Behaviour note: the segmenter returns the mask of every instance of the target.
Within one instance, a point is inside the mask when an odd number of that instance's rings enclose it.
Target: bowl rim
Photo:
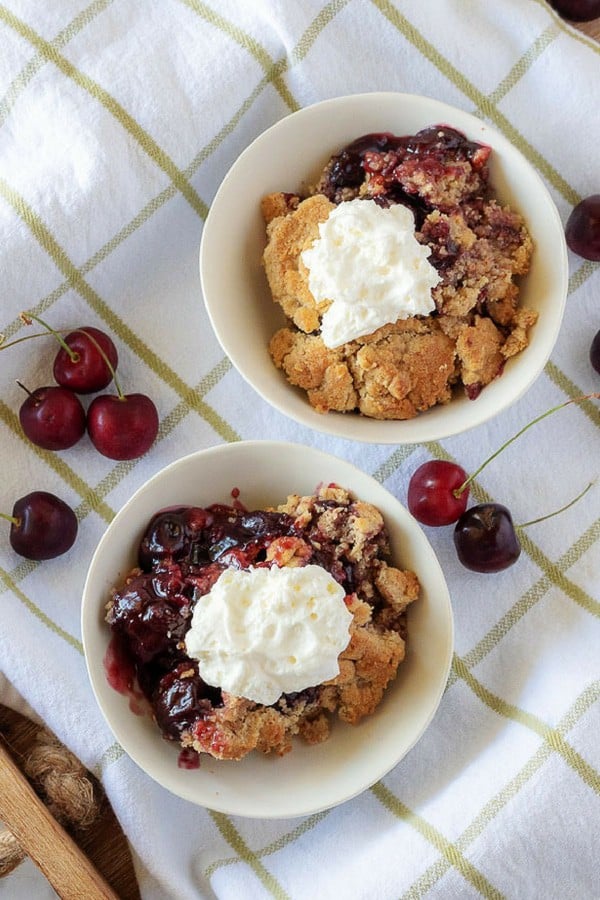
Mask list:
[[[259,818],[285,818],[311,814],[338,805],[360,794],[395,767],[423,735],[438,709],[448,680],[454,648],[454,624],[449,590],[440,564],[424,532],[399,500],[380,483],[352,463],[310,446],[286,441],[255,440],[223,444],[192,452],[166,465],[137,489],[119,511],[101,537],[89,565],[82,594],[81,629],[85,662],[89,681],[97,704],[110,730],[130,759],[153,780],[176,795],[191,802],[222,813]],[[211,456],[222,455],[224,462],[235,463],[237,454],[262,452],[267,447],[279,457],[291,449],[292,454],[300,454],[312,464],[327,459],[330,466],[339,466],[346,476],[353,471],[359,482],[376,486],[380,495],[387,495],[387,501],[400,518],[392,523],[394,530],[402,532],[404,540],[402,555],[415,553],[427,559],[427,572],[418,574],[427,594],[435,588],[437,595],[431,599],[440,621],[436,623],[444,649],[439,659],[426,661],[432,671],[426,673],[433,686],[425,692],[426,704],[418,729],[409,734],[398,755],[388,756],[383,763],[371,769],[367,764],[363,775],[349,791],[347,787],[337,793],[326,787],[324,803],[315,802],[315,798],[297,797],[270,812],[262,808],[255,814],[245,800],[237,806],[229,801],[221,802],[217,796],[197,789],[183,778],[176,759],[177,743],[172,749],[153,723],[149,732],[152,743],[163,742],[173,754],[171,768],[159,766],[159,771],[149,765],[143,753],[145,739],[137,740],[135,722],[140,719],[127,709],[128,716],[121,717],[114,704],[122,704],[128,701],[107,684],[103,663],[104,652],[109,643],[110,633],[100,620],[103,607],[101,585],[101,561],[122,521],[131,515],[140,499],[158,483],[170,477],[176,470],[203,463]],[[295,743],[293,752],[283,757],[282,762],[305,750],[302,744]],[[368,750],[369,731],[365,729],[361,754]],[[209,760],[213,770],[233,763]],[[311,754],[330,743],[331,738],[323,744],[308,748]],[[338,738],[337,749],[344,747],[343,736]],[[398,556],[397,535],[392,544]],[[334,727],[353,729],[336,723]],[[398,680],[404,671],[401,665]],[[389,516],[384,516],[389,526]]]
[[[490,420],[517,402],[541,374],[554,348],[562,325],[568,290],[568,252],[561,218],[550,193],[539,173],[519,149],[500,131],[474,115],[450,104],[425,95],[390,91],[372,91],[331,97],[306,106],[282,117],[254,138],[237,157],[222,180],[211,203],[201,235],[198,260],[203,301],[209,320],[221,347],[243,379],[272,407],[298,423],[322,433],[365,443],[419,443],[447,438],[468,431]],[[483,392],[488,402],[479,404],[456,395],[449,404],[438,405],[409,420],[377,420],[356,414],[335,412],[319,413],[311,407],[302,390],[286,383],[285,389],[279,386],[286,376],[273,367],[273,377],[258,379],[252,375],[252,363],[236,352],[231,340],[227,321],[213,298],[217,297],[215,268],[211,263],[215,253],[214,227],[222,215],[222,208],[241,168],[279,135],[315,116],[327,115],[331,123],[335,122],[335,113],[363,105],[398,108],[400,114],[403,103],[426,107],[429,122],[446,121],[472,138],[491,145],[496,159],[508,153],[520,168],[527,171],[528,191],[535,193],[535,206],[543,204],[545,225],[552,233],[552,263],[554,267],[553,298],[557,301],[546,309],[542,343],[535,338],[543,330],[538,321],[529,346],[507,362],[502,378],[498,377]],[[460,403],[468,416],[444,413],[450,406],[455,414]],[[510,378],[512,391],[503,388],[508,383],[507,371],[517,372]],[[272,302],[265,279],[264,286],[265,302]]]

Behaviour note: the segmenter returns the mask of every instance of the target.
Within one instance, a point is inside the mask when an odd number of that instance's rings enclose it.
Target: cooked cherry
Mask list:
[[[78,523],[74,512],[65,502],[53,494],[42,491],[35,491],[15,501],[11,517],[2,516],[11,520],[10,539],[11,546],[18,554],[32,560],[44,560],[56,557],[68,551],[74,543],[78,528]]]
[[[139,565],[145,571],[149,571],[154,567],[181,557],[190,558],[197,564],[200,560],[195,558],[194,547],[200,543],[201,532],[208,518],[206,511],[200,508],[183,506],[162,510],[153,517],[141,540],[138,552]]]
[[[19,410],[19,419],[24,433],[33,443],[45,449],[56,451],[69,448],[79,441],[85,432],[86,424],[86,416],[85,411],[78,397],[69,389],[58,386],[46,386],[29,393]]]
[[[61,347],[55,359],[53,373],[57,383],[81,394],[94,393],[103,389],[112,381],[118,362],[118,356],[116,348],[110,337],[102,331],[91,326],[86,326],[70,333],[63,339],[69,350]]]
[[[420,523],[431,526],[443,526],[455,522],[466,509],[469,495],[468,487],[457,493],[467,480],[467,475],[463,468],[452,462],[432,460],[420,465],[413,474],[409,483],[407,500],[409,511]]]
[[[600,261],[600,194],[595,194],[579,202],[572,211],[567,221],[565,232],[567,244],[573,252],[586,259],[594,261]]]
[[[418,206],[422,201],[404,188],[400,172],[402,163],[408,160],[430,167],[438,161],[441,165],[449,160],[468,160],[474,170],[484,170],[491,151],[487,146],[468,140],[463,133],[444,125],[435,125],[424,129],[413,135],[398,136],[387,132],[378,132],[362,135],[344,147],[330,159],[325,176],[319,188],[335,203],[347,198],[343,195],[349,190],[356,194],[368,173],[378,184],[377,201],[381,203],[400,202]]]
[[[196,664],[186,660],[174,669],[163,676],[156,687],[152,699],[152,703],[157,723],[167,738],[180,740],[183,731],[188,731],[202,716],[211,712],[215,706],[222,706],[222,698],[220,689],[207,686],[198,673]]]
[[[184,596],[185,585],[177,577],[176,573],[141,575],[129,580],[125,586],[114,594],[114,600],[108,619],[114,631],[127,639],[130,651],[139,662],[146,663],[154,659],[175,654],[189,626],[189,599]]]
[[[155,405],[146,395],[140,394],[118,395],[102,395],[95,398],[88,409],[87,426],[90,439],[98,451],[109,458],[117,460],[130,460],[143,455],[153,443],[158,432],[159,420]]]
[[[520,556],[521,548],[509,510],[503,505],[495,503],[484,503],[466,510],[456,524],[454,532],[454,542],[460,562],[467,568],[476,572],[489,573],[500,571],[514,564]]]

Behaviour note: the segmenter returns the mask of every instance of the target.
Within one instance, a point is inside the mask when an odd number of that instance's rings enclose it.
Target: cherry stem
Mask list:
[[[30,325],[32,320],[34,320],[40,324],[51,334],[55,337],[61,347],[69,356],[72,362],[78,362],[79,358],[79,354],[77,352],[73,351],[59,333],[40,317],[33,313],[27,312],[23,312],[19,315],[25,324]],[[38,335],[31,335],[28,337],[33,337]],[[4,348],[12,345],[8,344]]]
[[[506,441],[491,455],[464,481],[462,485],[453,491],[454,496],[458,498],[475,479],[487,465],[501,453],[505,449],[531,427],[552,414],[573,403],[577,403],[592,399],[600,399],[600,393],[596,392],[570,399],[547,410],[532,420]]]
[[[14,525],[19,527],[21,521],[19,517],[12,516],[6,513],[0,512],[0,518],[4,519]]]
[[[47,336],[48,332],[47,331],[43,332],[38,332],[34,334],[28,334],[7,343],[4,342],[4,335],[0,335],[0,350],[3,350],[18,344],[22,342],[26,341],[42,336]]]
[[[75,329],[83,334],[89,339],[99,352],[111,374],[119,400],[125,400],[125,396],[122,390],[114,368],[107,355],[96,339],[89,332],[84,329]]]
[[[31,397],[32,393],[23,383],[18,380],[16,380],[16,384],[22,389]]]
[[[575,497],[569,502],[560,508],[552,512],[521,524],[514,526],[518,529],[523,529],[529,526],[549,519],[565,511],[578,502],[592,487],[596,481],[592,481]]]

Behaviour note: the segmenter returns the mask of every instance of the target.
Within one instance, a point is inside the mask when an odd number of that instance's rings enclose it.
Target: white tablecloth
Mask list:
[[[59,454],[39,451],[23,438],[16,414],[22,398],[16,377],[33,387],[50,381],[52,352],[45,341],[23,343],[0,354],[0,447],[4,472],[1,507],[10,513],[15,498],[35,488],[56,492],[75,508],[81,522],[77,544],[66,556],[38,565],[15,556],[5,533],[0,545],[0,669],[27,702],[88,767],[99,774],[132,846],[143,898],[346,898],[449,897],[594,898],[600,895],[596,832],[600,814],[600,531],[598,487],[560,517],[529,529],[519,564],[496,577],[470,574],[456,562],[449,530],[427,530],[450,585],[456,624],[456,652],[449,684],[436,718],[420,742],[392,772],[362,796],[326,813],[288,822],[241,819],[194,807],[155,785],[120,751],[95,704],[85,671],[79,627],[80,598],[86,569],[96,544],[117,509],[150,474],[188,451],[231,440],[274,437],[322,447],[361,466],[405,501],[408,478],[417,465],[432,456],[449,456],[470,470],[526,421],[554,404],[600,387],[588,358],[589,344],[600,326],[598,266],[570,254],[571,280],[565,321],[550,363],[527,395],[485,427],[429,447],[358,446],[310,431],[267,407],[224,358],[203,308],[197,269],[198,246],[208,207],[228,167],[259,132],[297,108],[338,94],[392,89],[434,96],[482,117],[510,138],[541,173],[564,220],[579,198],[599,191],[600,120],[597,99],[600,47],[562,22],[543,0],[305,0],[301,2],[202,0],[6,0],[0,4],[0,214],[1,329],[9,340],[25,334],[18,312],[31,309],[61,328],[90,323],[109,331],[120,349],[122,382],[155,398],[162,419],[159,439],[149,454],[130,464],[114,464],[84,443]],[[599,406],[588,404],[570,408],[538,425],[482,473],[474,493],[504,502],[522,522],[566,502],[598,474]],[[0,896],[13,897],[17,881],[0,881]]]

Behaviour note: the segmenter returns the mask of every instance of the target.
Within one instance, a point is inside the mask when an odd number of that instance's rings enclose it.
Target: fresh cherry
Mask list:
[[[515,563],[519,556],[521,548],[510,513],[506,507],[497,503],[486,503],[466,509],[469,486],[481,471],[507,447],[535,424],[570,404],[600,398],[600,392],[586,395],[568,400],[547,410],[529,422],[491,454],[469,477],[459,465],[444,461],[431,461],[422,465],[412,475],[408,490],[408,508],[418,521],[428,525],[446,525],[455,522],[454,541],[460,562],[468,568],[480,572],[497,572]],[[517,526],[523,528],[553,517],[576,503],[593,486],[592,481],[580,494],[560,509]],[[591,363],[600,370],[600,331],[592,344]]]
[[[140,393],[125,395],[121,394],[115,395],[102,395],[95,398],[88,409],[87,426],[90,439],[98,451],[109,458],[117,460],[129,460],[142,456],[150,447],[158,434],[159,419],[156,407],[150,398]]]
[[[572,21],[576,21],[581,22],[590,21],[600,16],[600,0],[549,0],[551,6],[555,8],[560,15]]]
[[[54,362],[53,373],[57,383],[81,394],[94,393],[104,389],[112,381],[118,362],[117,350],[111,338],[101,330],[87,326],[69,333],[64,339],[64,344],[58,352]]]
[[[573,252],[586,259],[594,261],[600,261],[600,193],[588,197],[577,204],[572,211],[566,223],[565,234],[567,244]]]
[[[590,349],[590,361],[593,368],[600,374],[600,331],[598,331],[592,341]]]
[[[57,386],[48,386],[39,388],[32,392],[27,391],[28,395],[19,410],[19,419],[24,433],[34,444],[48,450],[63,450],[71,447],[80,440],[86,430],[86,416],[85,411],[78,397],[68,388]]]
[[[408,490],[407,503],[410,512],[420,523],[431,526],[443,526],[455,522],[466,509],[470,490],[465,484],[469,478],[462,467],[449,461],[431,460],[419,466],[410,479]]]
[[[484,573],[498,572],[512,566],[520,556],[521,548],[509,510],[503,505],[496,503],[485,503],[470,508],[464,512],[455,525],[454,534],[454,542],[459,560],[467,568],[473,571]]]
[[[35,491],[15,501],[11,517],[1,513],[3,518],[8,519],[11,523],[9,540],[15,552],[31,560],[44,560],[54,558],[68,551],[76,539],[78,523],[74,512],[65,502],[53,494],[42,491]]]

